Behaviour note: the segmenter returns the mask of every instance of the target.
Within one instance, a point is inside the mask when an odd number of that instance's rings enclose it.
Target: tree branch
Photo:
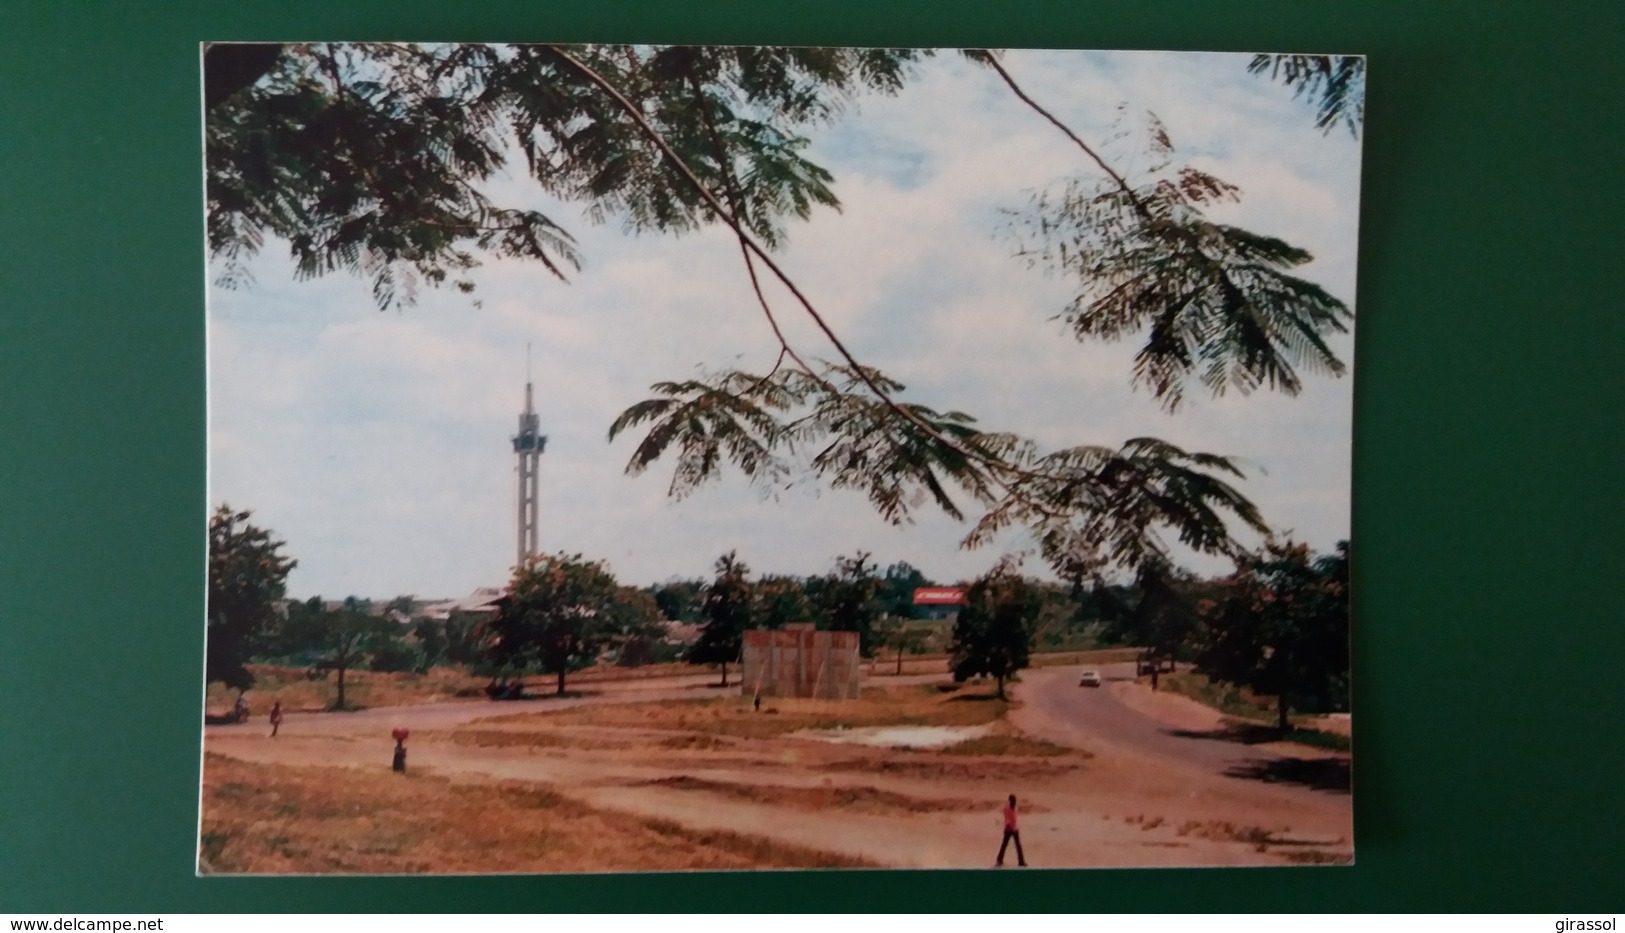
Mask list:
[[[756,295],[779,340],[784,355],[789,354],[805,370],[811,371],[786,341],[761,290],[753,261],[758,258],[787,288],[875,398],[936,443],[986,470],[965,486],[980,498],[989,499],[987,483],[1003,489],[1008,499],[1050,520],[1069,521],[1074,515],[1053,508],[1028,493],[1026,480],[1050,483],[1063,479],[1054,473],[1041,473],[1023,468],[954,441],[894,399],[855,358],[796,284],[748,233],[737,209],[731,211],[692,169],[660,131],[653,127],[637,106],[594,69],[556,45],[545,47],[613,100],[709,206],[710,210],[733,230],[746,261]],[[1090,147],[1023,93],[1003,69],[994,62],[994,67],[1018,95],[1071,137],[1124,190],[1150,225],[1155,223],[1149,211],[1120,175],[1110,169]],[[715,146],[722,147],[702,96],[702,109]],[[723,150],[717,154],[724,183],[733,187]],[[727,193],[737,203],[740,197],[736,189]],[[830,390],[829,384],[813,373],[813,378]],[[890,425],[875,424],[889,434]]]
[[[1080,148],[1100,169],[1106,173],[1129,198],[1143,218],[1150,224],[1155,219],[1143,201],[1125,179],[1107,164],[1101,156],[1064,123],[1026,94],[994,56],[990,52],[979,59],[995,70],[1018,98],[1060,130]]]
[[[815,372],[789,344],[763,292],[746,237],[743,224],[742,197],[726,157],[726,151],[710,112],[710,107],[691,68],[687,76],[704,124],[707,129],[733,215],[722,217],[734,231],[754,294],[781,348],[779,357],[772,370],[776,372],[786,354],[809,376],[830,391],[835,390]],[[746,392],[752,392],[771,377],[771,371]]]
[[[797,285],[729,212],[713,192],[697,176],[659,131],[654,128],[630,100],[596,71],[559,46],[548,45],[549,49],[615,101],[691,185],[717,216],[734,230],[743,248],[761,261],[792,294],[854,372],[876,397],[894,412],[917,427],[943,446],[994,470],[1006,470],[1027,475],[1019,468],[962,446],[943,436],[928,424],[890,397],[851,353]]]

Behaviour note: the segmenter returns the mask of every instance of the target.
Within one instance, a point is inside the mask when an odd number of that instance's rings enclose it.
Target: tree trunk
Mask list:
[[[897,650],[897,662],[896,673],[899,677],[902,673],[903,655],[903,650],[900,646]]]
[[[557,673],[557,681],[556,694],[562,696],[565,692],[565,671],[562,666]]]
[[[996,677],[997,686],[996,691],[996,695],[998,699],[1002,700],[1006,699],[1004,687],[1005,682],[1005,678],[1002,674]]]
[[[722,687],[726,687],[728,683],[727,661],[721,662]]]
[[[1278,729],[1283,735],[1289,731],[1290,726],[1288,718],[1288,703],[1286,695],[1283,691],[1278,697]]]
[[[346,708],[345,697],[345,676],[346,668],[340,665],[337,670],[337,692],[336,709],[343,710]]]
[[[1151,689],[1157,692],[1159,683],[1159,672],[1160,662],[1154,662],[1152,666],[1151,677]]]

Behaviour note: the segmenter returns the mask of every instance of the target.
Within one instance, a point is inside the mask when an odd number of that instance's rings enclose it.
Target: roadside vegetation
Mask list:
[[[434,666],[422,672],[352,671],[347,675],[346,707],[351,710],[475,699],[485,700],[490,677],[470,673],[466,667]],[[308,667],[251,663],[244,668],[253,678],[253,686],[243,695],[252,717],[263,717],[277,701],[289,712],[316,712],[334,709],[337,690],[332,678],[313,673]],[[627,667],[612,663],[600,663],[569,676],[572,690],[591,691],[598,685],[694,676],[697,670],[687,663],[673,662]],[[1110,648],[1032,654],[1031,668],[1086,664],[1100,665],[1133,661],[1139,650],[1132,648]],[[944,674],[949,658],[943,653],[908,657],[902,675]],[[209,684],[205,701],[210,712],[230,710],[238,691],[219,682]],[[877,661],[867,676],[870,684],[884,684],[884,679],[896,675],[891,660]],[[529,711],[535,707],[519,706],[515,711]],[[493,715],[509,707],[493,707]],[[537,688],[546,686],[542,680],[536,680]],[[878,687],[866,687],[865,696]]]
[[[423,672],[397,672],[353,671],[348,674],[346,705],[351,709],[430,703],[465,697],[482,696],[486,679],[471,675],[464,668],[436,667]],[[328,677],[312,674],[309,668],[251,663],[245,667],[254,679],[254,685],[244,696],[252,716],[260,717],[266,714],[274,703],[280,702],[285,711],[309,712],[331,709],[336,705],[336,686]],[[208,685],[207,702],[211,709],[228,709],[235,699],[237,691],[218,683]]]
[[[1174,673],[1161,674],[1160,688],[1195,700],[1222,713],[1242,719],[1262,721],[1274,715],[1274,707],[1270,698],[1258,696],[1244,687],[1214,681],[1206,675],[1192,670],[1181,670]],[[1141,677],[1142,682],[1149,677]]]
[[[1258,696],[1245,688],[1217,681],[1197,671],[1181,671],[1162,675],[1162,689],[1191,698],[1230,717],[1237,728],[1271,729],[1273,738],[1331,750],[1350,751],[1353,743],[1349,736],[1313,727],[1318,717],[1302,715],[1292,717],[1287,730],[1281,732],[1275,722],[1277,711],[1271,698]]]
[[[1153,690],[1166,666],[1186,660],[1210,681],[1233,689],[1197,698],[1243,717],[1255,710],[1234,708],[1242,695],[1273,698],[1277,732],[1291,732],[1294,714],[1347,711],[1349,702],[1348,545],[1318,556],[1302,544],[1269,540],[1256,552],[1237,553],[1231,575],[1205,580],[1148,556],[1128,584],[1079,567],[1068,585],[1024,575],[1019,558],[1003,557],[986,574],[958,588],[952,619],[925,618],[942,607],[915,606],[912,593],[934,581],[902,561],[881,569],[867,552],[837,558],[831,574],[753,579],[749,566],[732,550],[716,560],[716,577],[640,589],[619,583],[605,562],[567,554],[538,556],[517,568],[508,586],[477,608],[438,619],[419,614],[428,604],[406,595],[379,605],[353,596],[337,602],[283,599],[287,572],[296,564],[273,534],[250,523],[251,513],[222,506],[211,521],[207,711],[230,707],[253,688],[250,716],[280,701],[287,710],[348,709],[500,694],[511,700],[544,692],[565,695],[567,685],[682,670],[677,661],[717,668],[722,687],[739,660],[745,631],[797,624],[856,634],[871,676],[947,669],[956,682],[991,678],[998,701],[1025,668],[1066,661],[1109,663],[1133,657],[1149,668]],[[1083,642],[1109,650],[1037,656],[1034,650]],[[789,728],[757,725],[741,726],[749,735]],[[1336,748],[1336,739],[1304,738]],[[836,716],[866,715],[843,707]]]

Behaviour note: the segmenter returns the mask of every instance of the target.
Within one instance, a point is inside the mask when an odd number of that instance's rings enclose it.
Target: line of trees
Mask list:
[[[858,633],[863,656],[893,651],[900,671],[903,655],[942,647],[935,626],[917,621],[923,610],[913,604],[914,589],[938,584],[904,560],[882,568],[868,552],[838,556],[825,574],[756,576],[735,551],[718,557],[712,579],[674,580],[640,589],[619,583],[604,564],[576,555],[550,555],[518,568],[493,618],[454,614],[448,619],[412,618],[415,600],[403,595],[382,606],[352,596],[333,606],[318,596],[300,601],[284,600],[287,574],[297,563],[271,533],[248,522],[251,513],[222,505],[210,523],[209,679],[243,691],[253,684],[248,662],[306,667],[312,676],[333,678],[336,708],[348,707],[348,675],[356,670],[421,672],[438,665],[460,666],[491,677],[554,676],[562,694],[567,676],[609,655],[624,666],[675,660],[720,667],[722,684],[728,684],[728,665],[739,660],[744,630],[802,623]],[[1091,591],[1032,581],[1023,585],[1033,594],[1032,638],[1074,637],[1089,626],[1082,614],[1101,602]],[[698,637],[685,649],[671,642],[668,622],[698,625]]]
[[[915,623],[914,589],[937,583],[905,561],[881,568],[867,551],[836,558],[829,573],[808,576],[768,575],[757,578],[735,551],[718,557],[710,580],[676,580],[642,589],[621,584],[604,563],[569,554],[547,555],[518,567],[493,616],[410,619],[415,602],[404,595],[381,607],[353,596],[334,607],[318,596],[300,601],[284,600],[287,574],[296,564],[282,541],[248,521],[251,513],[222,506],[211,521],[208,679],[245,691],[252,683],[248,662],[305,666],[312,676],[333,678],[336,708],[348,708],[348,675],[357,670],[422,672],[435,665],[456,665],[492,677],[554,676],[558,693],[564,693],[568,674],[592,665],[609,652],[622,665],[670,659],[720,667],[722,685],[729,683],[728,666],[739,659],[745,630],[801,623],[858,634],[865,658],[887,649],[895,652],[899,671],[903,654],[932,648],[930,632]],[[1025,640],[1044,631],[1043,618],[1075,624],[1082,604],[1057,585],[1022,580],[1022,592],[1030,593],[1033,611],[1025,616],[1020,661],[988,671],[998,676],[1025,664]],[[684,651],[667,640],[670,622],[698,625],[698,636]]]
[[[435,664],[459,665],[490,676],[550,675],[564,694],[567,675],[596,663],[607,650],[624,664],[652,658],[674,621],[699,625],[699,634],[680,659],[720,667],[722,684],[728,685],[728,665],[739,660],[745,630],[802,622],[859,634],[863,656],[895,650],[900,673],[903,652],[922,650],[927,640],[913,621],[913,589],[935,583],[904,561],[881,570],[867,551],[837,558],[830,573],[805,577],[774,575],[757,578],[733,550],[717,559],[711,580],[677,580],[645,589],[620,584],[604,562],[567,554],[541,556],[517,568],[495,614],[485,618],[415,619],[405,626],[415,602],[400,596],[381,608],[353,597],[331,607],[319,597],[285,603],[286,577],[296,562],[272,533],[249,522],[252,513],[222,505],[210,519],[206,678],[241,691],[252,685],[251,660],[305,665],[313,676],[334,677],[337,709],[347,708],[347,675],[354,670],[423,671]],[[1276,698],[1279,728],[1289,727],[1289,713],[1347,710],[1349,699],[1349,548],[1342,541],[1331,554],[1316,554],[1302,543],[1267,541],[1259,550],[1238,556],[1232,574],[1205,580],[1162,561],[1145,561],[1130,585],[1078,580],[1068,587],[1022,575],[1019,562],[1006,557],[968,586],[953,625],[948,667],[955,680],[991,676],[1001,698],[1010,679],[1029,664],[1032,650],[1056,630],[1090,630],[1102,644],[1138,645],[1150,667],[1154,690],[1164,661],[1185,660],[1214,680]]]
[[[296,564],[283,541],[250,521],[252,512],[222,505],[210,520],[207,679],[241,691],[254,683],[248,665],[255,662],[307,668],[311,676],[333,678],[336,708],[347,708],[349,675],[356,670],[421,672],[438,665],[460,666],[491,677],[555,676],[561,694],[568,674],[610,656],[623,666],[677,660],[721,667],[725,685],[745,629],[814,621],[859,633],[867,656],[889,636],[876,628],[877,620],[912,614],[912,589],[933,582],[904,561],[880,571],[868,553],[838,558],[831,574],[806,577],[772,575],[757,579],[734,552],[720,557],[712,580],[678,580],[641,588],[621,584],[604,563],[569,554],[543,556],[517,568],[494,614],[454,613],[447,619],[413,618],[416,601],[402,595],[381,606],[353,596],[334,606],[318,596],[303,600],[286,600],[287,575]],[[670,641],[670,622],[699,624],[699,638],[685,650]]]
[[[1101,590],[1106,639],[1141,647],[1155,689],[1164,663],[1183,660],[1212,680],[1276,699],[1277,727],[1288,729],[1290,713],[1348,711],[1350,698],[1349,542],[1340,540],[1329,554],[1315,554],[1305,543],[1271,539],[1256,550],[1238,555],[1231,574],[1206,580],[1161,561],[1144,563],[1130,588]]]
[[[399,596],[382,605],[351,595],[335,606],[319,596],[286,602],[277,620],[254,639],[249,658],[256,662],[306,668],[310,677],[332,677],[335,687],[334,709],[349,708],[346,691],[348,674],[356,670],[423,673],[433,666],[476,666],[483,656],[476,621],[467,617],[436,619],[412,616],[416,603],[411,596]]]

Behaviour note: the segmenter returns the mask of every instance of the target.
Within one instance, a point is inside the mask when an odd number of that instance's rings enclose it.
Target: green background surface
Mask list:
[[[779,2],[284,2],[225,5],[0,2],[0,739],[0,912],[751,910],[1451,910],[1618,911],[1625,902],[1625,614],[1622,610],[1621,284],[1622,5],[1505,3],[1140,2]],[[1358,865],[1348,868],[980,873],[875,872],[411,879],[194,879],[205,520],[205,412],[198,41],[359,38],[1071,47],[1363,52],[1370,56],[1358,314],[1354,495]]]

